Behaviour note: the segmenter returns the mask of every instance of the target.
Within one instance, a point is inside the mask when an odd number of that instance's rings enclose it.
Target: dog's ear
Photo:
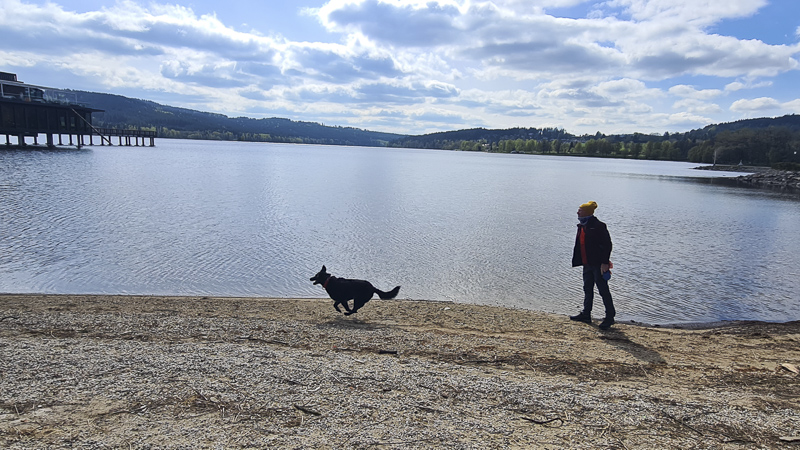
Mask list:
[[[323,265],[321,271],[322,272],[326,272],[327,270],[325,265]]]

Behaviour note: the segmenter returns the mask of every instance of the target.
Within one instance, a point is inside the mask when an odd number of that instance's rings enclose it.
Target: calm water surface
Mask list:
[[[578,205],[590,199],[598,202],[597,216],[608,224],[614,244],[612,290],[620,319],[664,323],[749,319],[780,321],[800,319],[800,241],[798,237],[799,195],[731,186],[731,173],[691,170],[694,164],[680,163],[395,149],[190,141],[160,139],[155,148],[92,147],[79,150],[0,150],[0,292],[147,294],[294,297],[325,297],[324,291],[307,280],[325,263],[333,275],[367,279],[384,290],[402,284],[400,298],[494,304],[566,314],[578,312],[582,301],[580,269],[570,267]]]

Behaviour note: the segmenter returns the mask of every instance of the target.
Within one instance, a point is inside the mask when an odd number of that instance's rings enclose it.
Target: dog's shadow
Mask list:
[[[339,316],[334,319],[318,324],[317,328],[323,329],[328,328],[358,330],[368,330],[368,331],[387,328],[387,326],[369,322],[344,316]]]

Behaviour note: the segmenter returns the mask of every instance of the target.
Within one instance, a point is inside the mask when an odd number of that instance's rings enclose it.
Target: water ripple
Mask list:
[[[657,323],[738,319],[787,320],[800,318],[796,269],[800,264],[800,240],[794,239],[797,197],[697,182],[687,164],[407,150],[226,143],[161,140],[156,148],[97,148],[65,152],[0,151],[0,292],[26,292],[313,297],[326,294],[307,280],[325,263],[334,275],[369,280],[383,290],[402,284],[400,297],[501,305],[572,314],[582,305],[580,268],[570,268],[576,206],[591,198],[601,203],[597,214],[608,223],[615,243],[612,288],[620,318]]]

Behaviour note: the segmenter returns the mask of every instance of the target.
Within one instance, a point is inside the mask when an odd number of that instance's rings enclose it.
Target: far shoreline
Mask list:
[[[753,188],[777,190],[786,190],[790,192],[800,192],[800,172],[795,171],[774,169],[770,167],[762,166],[711,165],[694,167],[696,170],[719,171],[744,173],[746,175],[741,175],[727,178],[733,180],[738,187],[742,185]]]

